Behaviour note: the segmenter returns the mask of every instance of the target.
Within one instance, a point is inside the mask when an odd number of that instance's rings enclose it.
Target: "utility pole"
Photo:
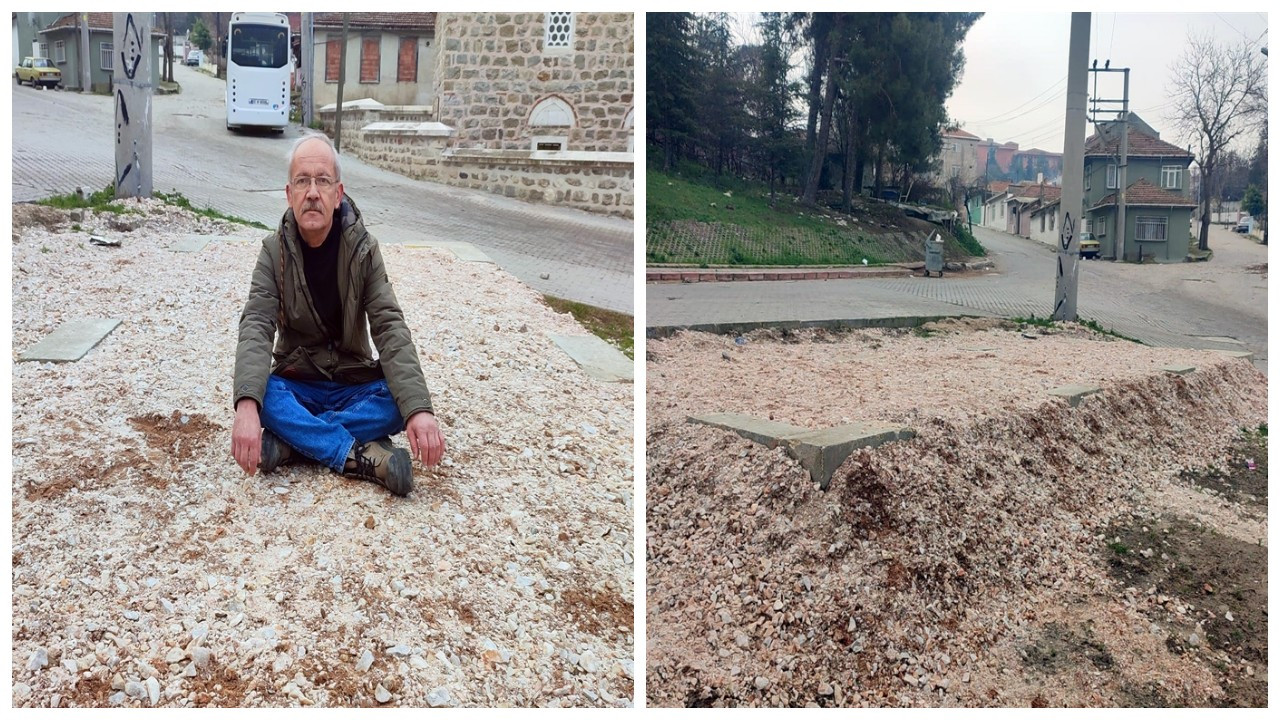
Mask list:
[[[1063,182],[1061,201],[1064,216],[1060,224],[1053,319],[1059,321],[1074,321],[1077,317],[1077,300],[1079,259],[1079,232],[1083,211],[1083,168],[1088,70],[1088,54],[1091,18],[1089,13],[1074,12],[1071,16],[1064,137]]]
[[[300,75],[302,79],[300,101],[302,105],[301,112],[302,123],[304,127],[310,127],[313,119],[313,94],[312,85],[314,81],[314,61],[315,51],[314,46],[313,13],[304,11],[301,16],[301,30],[302,34]]]
[[[91,78],[91,66],[89,56],[89,28],[88,13],[78,13],[77,20],[80,37],[80,59],[81,93],[92,93]]]
[[[348,13],[343,13],[343,23],[340,53],[340,62],[336,102],[335,123],[335,134],[334,139],[335,151],[340,152],[342,120],[343,93],[345,80],[347,45],[349,22]]]
[[[1099,112],[1116,112],[1117,116],[1114,121],[1119,127],[1119,153],[1117,169],[1117,209],[1115,241],[1115,260],[1124,262],[1127,228],[1126,212],[1127,208],[1127,158],[1129,139],[1129,68],[1109,68],[1109,59],[1103,69],[1098,69],[1096,59],[1089,71],[1094,77],[1094,95],[1091,99],[1090,119],[1096,126],[1099,122]],[[1097,81],[1098,73],[1113,73],[1118,72],[1123,74],[1123,94],[1121,98],[1115,99],[1101,98],[1097,97]],[[1118,105],[1120,110],[1113,110]]]
[[[116,12],[113,16],[112,87],[115,100],[115,197],[150,197],[152,190],[152,100],[154,91],[151,43],[151,13]]]

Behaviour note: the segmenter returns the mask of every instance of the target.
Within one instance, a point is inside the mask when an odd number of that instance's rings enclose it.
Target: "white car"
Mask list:
[[[185,64],[189,66],[199,66],[203,59],[202,51],[198,50],[194,50],[186,57]]]

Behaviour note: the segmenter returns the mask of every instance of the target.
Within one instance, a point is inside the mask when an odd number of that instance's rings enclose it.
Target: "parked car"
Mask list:
[[[57,87],[62,81],[61,71],[47,58],[39,57],[26,57],[16,69],[15,74],[19,86],[24,82],[30,83],[34,88],[37,84],[47,87]]]
[[[1252,230],[1253,220],[1250,216],[1246,215],[1241,217],[1233,229],[1235,233],[1249,234]]]
[[[199,66],[203,59],[202,51],[198,50],[193,50],[186,58],[185,64],[189,66]]]
[[[1100,242],[1093,236],[1091,232],[1082,232],[1080,236],[1079,252],[1082,258],[1098,258],[1100,251]]]

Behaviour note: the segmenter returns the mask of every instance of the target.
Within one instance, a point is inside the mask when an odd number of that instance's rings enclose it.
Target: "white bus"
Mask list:
[[[285,14],[240,12],[232,15],[229,26],[227,47],[226,124],[228,130],[248,126],[279,128],[281,132],[289,124],[291,80],[292,72],[290,26]]]

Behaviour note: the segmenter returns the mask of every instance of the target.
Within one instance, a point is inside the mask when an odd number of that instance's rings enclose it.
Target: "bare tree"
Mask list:
[[[1265,103],[1259,103],[1259,97],[1265,98],[1266,69],[1252,45],[1222,46],[1209,36],[1192,33],[1188,38],[1188,47],[1172,68],[1173,78],[1169,94],[1173,104],[1173,119],[1175,127],[1196,146],[1202,176],[1200,224],[1198,245],[1201,250],[1208,250],[1208,230],[1211,217],[1209,204],[1216,171],[1225,151],[1244,133],[1252,128],[1259,112],[1265,113]]]

